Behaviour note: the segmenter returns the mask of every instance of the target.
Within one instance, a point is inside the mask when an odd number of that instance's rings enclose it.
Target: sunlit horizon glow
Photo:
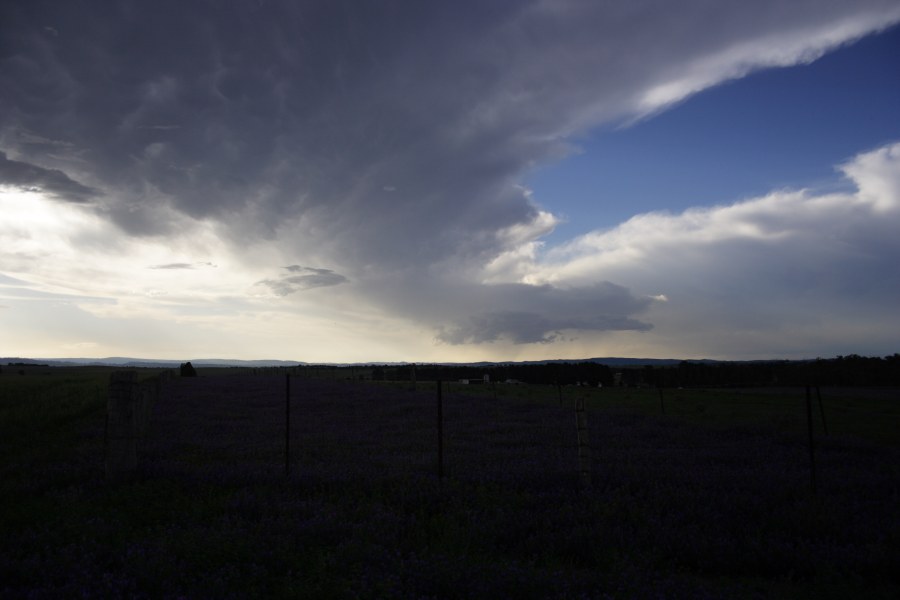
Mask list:
[[[900,83],[883,77],[900,43],[900,6],[876,1],[749,6],[737,2],[703,10],[690,1],[658,6],[638,15],[624,2],[595,7],[527,2],[515,8],[382,9],[366,5],[342,13],[314,3],[203,4],[183,10],[164,2],[157,12],[91,10],[77,16],[56,5],[14,10],[0,29],[11,41],[0,57],[0,125],[0,356],[25,358],[274,359],[314,362],[454,362],[571,359],[608,356],[698,359],[798,359],[854,354],[884,356],[900,351],[900,277],[900,121],[883,98],[900,97]],[[772,123],[741,123],[721,133],[756,179],[712,202],[689,203],[677,189],[647,186],[667,165],[658,145],[690,154],[694,98],[724,113],[734,98],[768,92],[775,81],[755,76],[777,66],[782,77],[826,77],[855,60],[869,75],[851,102],[846,88],[827,89],[810,109],[840,115],[847,121],[824,120],[807,154],[787,154],[774,176],[732,137],[743,127],[771,127],[763,154],[797,142],[772,109]],[[634,193],[615,182],[596,144],[638,140],[647,145],[647,164],[633,165]],[[794,159],[834,170],[830,177],[783,185]],[[696,175],[721,190],[717,164],[696,163]],[[622,217],[613,222],[596,217],[605,208]]]

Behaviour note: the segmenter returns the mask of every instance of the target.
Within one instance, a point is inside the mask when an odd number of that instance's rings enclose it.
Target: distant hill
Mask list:
[[[553,359],[534,361],[514,361],[492,362],[460,363],[440,363],[449,366],[481,366],[488,367],[493,366],[516,365],[566,364],[579,363],[593,363],[611,366],[641,366],[645,365],[658,366],[673,366],[685,361],[685,359],[674,359],[607,357],[597,357],[582,359]],[[714,364],[722,361],[707,359],[692,360],[688,358],[687,362],[707,364]]]
[[[426,381],[480,378],[486,375],[499,381],[511,379],[527,383],[568,385],[576,382],[607,385],[676,387],[736,387],[824,385],[866,387],[900,387],[900,353],[885,357],[864,357],[853,355],[801,360],[776,359],[744,361],[609,357],[524,361],[451,363],[419,362],[412,369],[409,363],[372,362],[364,363],[312,363],[278,360],[189,359],[193,367],[213,370],[218,367],[259,368],[300,368],[308,370],[307,374],[335,378],[407,381],[417,378]],[[92,358],[14,358],[0,358],[0,363],[12,373],[29,371],[44,366],[102,366],[123,369],[144,367],[175,369],[186,360],[165,360],[122,357]]]
[[[36,358],[0,357],[0,366],[12,363],[58,366],[89,365],[156,368],[176,368],[181,364],[189,361],[196,367],[243,367],[252,368],[308,366],[313,364],[336,367],[395,366],[410,364],[405,362],[324,363],[311,363],[300,361],[266,360],[214,359],[147,359],[128,357],[85,358]],[[684,359],[675,359],[608,357],[596,357],[583,359],[553,359],[533,361],[508,361],[490,362],[486,361],[463,363],[448,362],[419,364],[437,364],[443,366],[462,366],[485,367],[511,365],[529,365],[579,363],[593,363],[611,366],[667,366],[678,365]],[[714,364],[724,362],[708,359],[688,360],[688,362],[702,364]]]
[[[194,367],[245,367],[252,368],[275,367],[293,367],[308,364],[300,361],[266,360],[210,359],[163,360],[157,359],[145,359],[125,357],[89,358],[43,358],[33,359],[13,357],[0,358],[0,366],[12,363],[58,366],[88,365],[155,368],[176,368],[184,362],[191,362]]]

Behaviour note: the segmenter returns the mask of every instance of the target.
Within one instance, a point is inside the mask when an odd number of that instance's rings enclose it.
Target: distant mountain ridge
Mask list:
[[[0,365],[5,365],[10,363],[33,364],[40,364],[54,366],[111,366],[134,367],[167,368],[176,368],[184,362],[190,362],[196,367],[246,367],[251,368],[274,367],[289,367],[302,366],[308,364],[299,361],[265,360],[211,359],[187,359],[183,360],[155,359],[145,359],[126,357],[87,358],[39,358],[35,359],[12,357],[8,358],[0,358]]]
[[[351,363],[313,363],[301,361],[220,359],[146,359],[127,357],[85,358],[36,358],[0,357],[0,365],[6,365],[10,363],[29,364],[40,364],[54,366],[109,366],[159,368],[176,368],[184,362],[191,362],[194,367],[238,367],[255,368],[308,366],[319,365],[337,367],[392,366],[414,364],[410,362],[382,362],[378,361]],[[750,361],[729,361],[709,359],[639,358],[615,357],[596,357],[581,359],[553,359],[530,361],[498,361],[417,363],[421,364],[435,364],[443,366],[462,366],[485,367],[511,365],[529,365],[575,363],[595,363],[610,366],[672,366],[685,362],[703,364],[712,364],[732,362],[778,362],[784,359],[777,359]]]

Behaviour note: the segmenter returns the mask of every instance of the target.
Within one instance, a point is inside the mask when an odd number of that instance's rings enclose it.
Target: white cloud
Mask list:
[[[900,170],[897,166],[900,161],[900,144],[893,144],[862,155],[842,166],[841,170],[856,183],[859,189],[856,199],[861,204],[871,206],[877,213],[895,211],[900,203]]]
[[[642,94],[638,102],[639,109],[644,113],[651,113],[723,81],[739,78],[754,70],[766,67],[781,67],[811,63],[836,46],[847,43],[871,32],[885,28],[887,24],[900,18],[900,6],[886,12],[874,11],[848,15],[838,21],[825,24],[812,24],[804,30],[782,31],[776,30],[769,34],[751,39],[739,39],[714,54],[701,56],[681,66],[672,77],[651,87]]]
[[[670,346],[672,354],[707,352],[722,356],[758,357],[801,352],[818,347],[845,354],[855,343],[886,352],[894,352],[900,321],[896,309],[900,283],[894,275],[900,252],[900,143],[863,153],[840,168],[858,189],[850,193],[817,194],[805,191],[780,191],[732,205],[692,209],[676,215],[654,214],[638,215],[613,230],[588,234],[512,268],[517,273],[527,272],[528,280],[564,286],[580,286],[600,278],[618,282],[637,293],[647,293],[664,302],[651,305],[645,317],[658,326],[645,339],[647,349]]]

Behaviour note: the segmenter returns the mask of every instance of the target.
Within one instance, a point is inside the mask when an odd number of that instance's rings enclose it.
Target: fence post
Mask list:
[[[491,382],[491,386],[493,397],[495,424],[494,430],[499,432],[500,411],[500,407],[497,392],[496,386],[496,382]]]
[[[579,478],[581,486],[585,488],[591,486],[591,461],[587,421],[585,407],[585,400],[583,395],[579,394],[576,398],[576,423],[577,437]]]
[[[805,390],[806,394],[806,407],[808,431],[808,439],[810,466],[811,482],[811,486],[813,494],[817,493],[816,474],[814,449],[813,428],[812,407],[810,386],[806,386]]]
[[[821,417],[824,433],[827,436],[829,436],[825,414],[824,408],[821,395],[819,386],[817,384],[816,389],[816,393],[820,410]]]
[[[440,481],[443,477],[444,472],[443,465],[443,412],[442,389],[442,381],[437,379],[437,417],[438,439],[438,477]]]
[[[113,478],[133,472],[137,466],[137,397],[139,393],[136,371],[115,371],[110,376],[107,406],[107,447],[105,465],[107,478]]]
[[[137,449],[138,453],[146,437],[149,425],[151,410],[151,406],[158,401],[161,384],[161,380],[157,377],[139,384],[136,396],[135,417],[135,435],[137,442]]]
[[[285,375],[285,438],[285,456],[284,460],[285,476],[289,476],[290,472],[290,427],[291,423],[290,418],[290,375],[289,373]]]
[[[562,393],[561,384],[559,380],[557,379],[556,383],[558,394],[558,398],[559,404],[561,407],[563,403],[562,400]]]
[[[107,409],[104,423],[103,446],[103,460],[105,465],[109,450],[109,410]],[[95,396],[99,406],[101,395],[99,386],[95,386]]]
[[[666,415],[666,411],[665,409],[663,391],[662,387],[658,387],[658,391],[659,395],[661,411],[663,415]]]

